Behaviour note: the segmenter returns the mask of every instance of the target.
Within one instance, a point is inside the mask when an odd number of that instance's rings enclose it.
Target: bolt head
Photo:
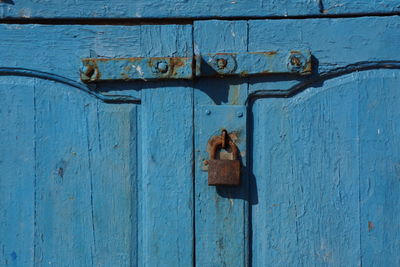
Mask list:
[[[228,63],[226,59],[222,58],[218,58],[217,61],[217,65],[218,69],[222,69],[221,70],[225,68],[226,67]]]
[[[205,114],[208,115],[212,114],[211,113],[211,111],[207,109],[206,111],[205,109]]]
[[[218,54],[214,56],[209,60],[210,65],[217,73],[222,75],[234,73],[235,69],[236,71],[237,65],[236,60],[233,54]]]
[[[168,70],[168,66],[167,62],[163,61],[161,61],[157,63],[157,70],[161,73],[166,73]]]
[[[243,117],[243,112],[239,111],[238,110],[237,115],[239,118]]]
[[[291,54],[288,59],[288,67],[289,71],[294,72],[299,72],[304,66],[306,62],[306,58],[301,54],[299,53],[297,54]]]
[[[96,80],[98,73],[97,69],[91,65],[90,64],[86,65],[86,63],[80,70],[80,76],[82,81],[87,82],[93,81]]]

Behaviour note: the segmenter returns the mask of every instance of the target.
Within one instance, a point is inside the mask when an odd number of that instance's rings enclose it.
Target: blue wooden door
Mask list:
[[[194,24],[194,36],[198,54],[215,52],[228,53],[279,51],[290,49],[309,49],[313,56],[313,74],[306,76],[275,74],[246,78],[234,77],[221,80],[199,80],[195,91],[196,115],[195,119],[197,163],[195,194],[196,250],[196,266],[399,266],[400,211],[398,207],[400,189],[398,170],[399,157],[398,140],[400,126],[397,121],[400,93],[398,85],[400,74],[399,56],[392,52],[399,49],[399,17],[366,17],[355,18],[284,20],[200,21]],[[236,141],[241,149],[243,185],[239,188],[210,188],[206,183],[207,175],[203,170],[203,160],[208,156],[203,147],[210,135],[217,134],[222,127],[240,132],[240,136]],[[237,114],[245,105],[247,112],[247,128]],[[254,61],[255,67],[262,61]]]
[[[188,0],[166,1],[47,1],[3,0],[0,6],[0,266],[333,266],[400,266],[400,217],[399,142],[398,107],[400,103],[399,7],[397,1],[257,1],[198,1]],[[222,130],[227,128],[240,151],[242,182],[239,187],[210,187],[207,183],[208,141]],[[144,73],[135,66],[140,79],[129,80],[116,67],[122,58],[161,58],[184,59],[185,70],[194,72],[183,79],[157,79],[152,68]],[[210,75],[195,67],[202,60],[229,54],[238,59],[240,72],[233,68],[231,75]],[[304,76],[290,73],[286,56],[273,58],[288,51],[308,51],[311,55],[312,72]],[[81,66],[83,57],[118,62],[96,78],[100,81],[86,83],[81,80]],[[260,53],[270,56],[276,69],[266,74]],[[106,74],[118,78],[105,82]]]

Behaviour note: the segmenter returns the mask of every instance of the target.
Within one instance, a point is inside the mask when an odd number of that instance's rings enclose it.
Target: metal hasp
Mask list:
[[[208,186],[236,186],[240,185],[240,161],[238,158],[238,149],[236,145],[233,141],[229,139],[229,136],[226,130],[223,130],[221,136],[216,138],[211,138],[212,142],[210,152],[210,158],[208,161]],[[226,149],[229,147],[232,155],[232,160],[226,159],[217,159],[216,154],[218,150],[223,148]]]
[[[140,57],[126,58],[86,58],[82,59],[82,66],[80,72],[80,77],[83,82],[91,82],[123,80],[125,81],[134,80],[181,79],[192,79],[195,77],[218,76],[235,75],[242,76],[272,74],[283,73],[305,75],[311,74],[312,67],[311,60],[311,53],[307,50],[298,50],[282,51],[261,52],[231,53],[221,53],[200,55],[195,57],[160,57],[144,58]]]

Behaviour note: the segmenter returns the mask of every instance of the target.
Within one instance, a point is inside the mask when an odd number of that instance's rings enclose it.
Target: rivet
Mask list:
[[[301,65],[301,61],[298,56],[292,56],[290,60],[291,65],[298,67],[302,66]]]
[[[166,73],[168,70],[168,66],[167,62],[163,61],[161,61],[157,63],[157,70],[162,73]]]
[[[88,64],[83,66],[80,71],[81,75],[80,76],[82,81],[86,82],[93,81],[97,78],[97,73],[98,73],[96,68],[91,65]]]
[[[239,118],[242,117],[243,117],[243,112],[239,111],[238,110],[237,115]]]
[[[211,111],[207,109],[206,108],[205,113],[206,115],[210,115],[211,113]]]
[[[226,59],[222,58],[218,58],[217,61],[217,65],[219,69],[224,69],[227,65],[228,63]]]
[[[306,60],[302,54],[292,54],[289,56],[288,63],[288,69],[292,72],[296,72],[300,71],[303,67],[305,63]]]

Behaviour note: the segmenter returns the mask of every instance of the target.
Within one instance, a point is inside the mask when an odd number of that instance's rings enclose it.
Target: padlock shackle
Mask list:
[[[216,154],[217,150],[221,149],[223,144],[223,141],[221,137],[219,137],[218,140],[215,141],[210,150],[210,159],[215,160],[216,158]],[[237,160],[238,158],[238,149],[235,143],[231,140],[229,140],[228,144],[231,148],[233,157],[233,160]]]

